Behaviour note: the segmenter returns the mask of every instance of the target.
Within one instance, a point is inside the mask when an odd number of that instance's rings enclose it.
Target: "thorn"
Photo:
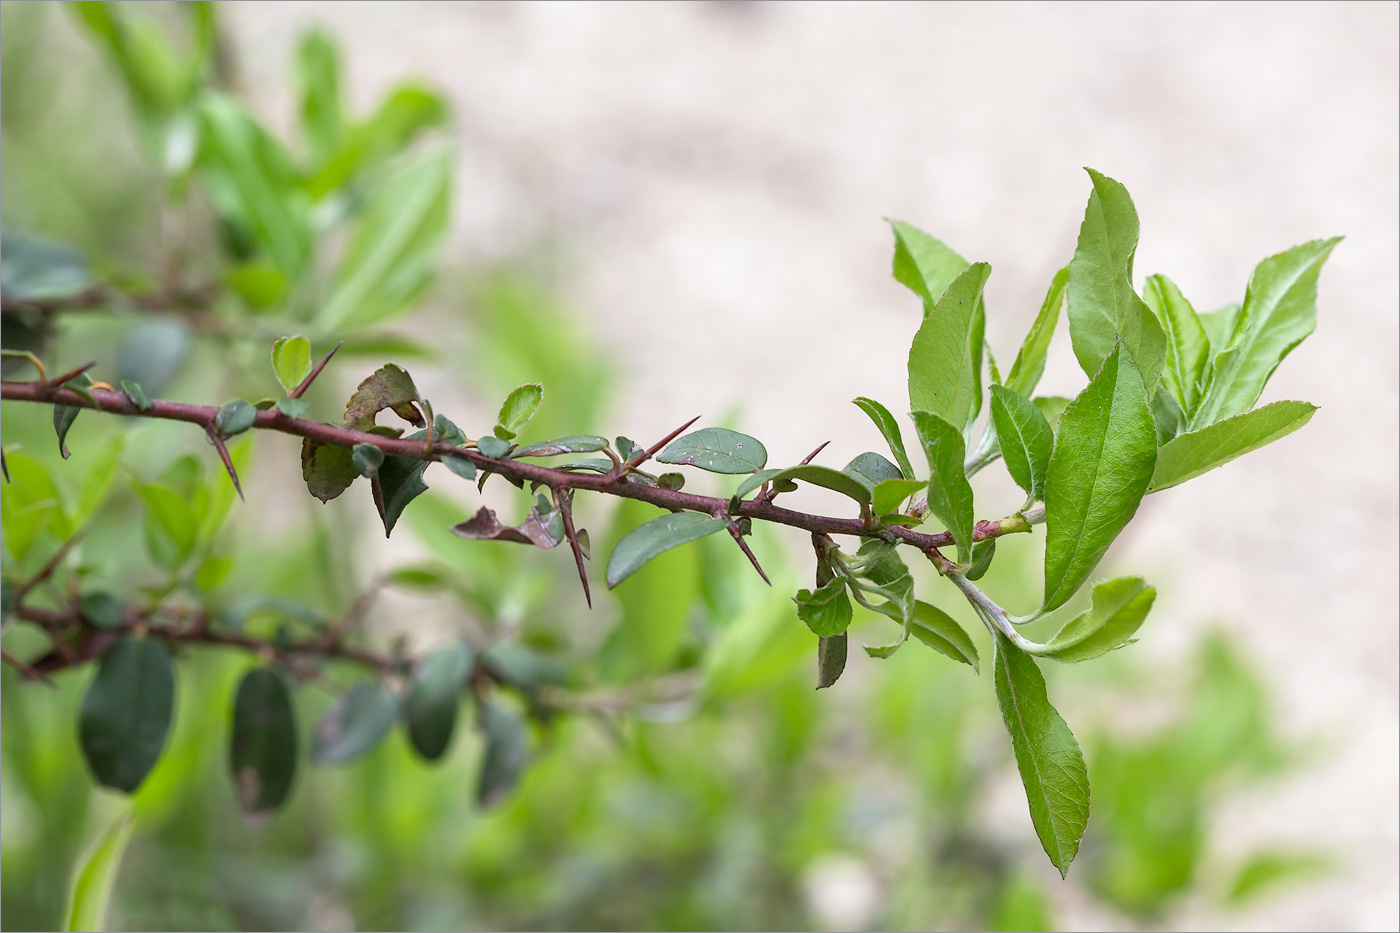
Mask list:
[[[323,358],[301,383],[288,393],[288,398],[297,399],[305,392],[319,375],[343,344],[342,340]]]
[[[241,485],[225,443],[223,439],[218,432],[210,427],[205,428],[210,441],[217,449],[227,472],[241,501],[246,501],[241,489]]]
[[[771,582],[762,568],[757,559],[748,546],[739,530],[736,522],[726,516],[728,530],[733,538],[765,583],[771,587]]]
[[[802,460],[800,464],[804,465],[810,463],[825,447],[829,445],[830,441],[829,440],[824,442],[820,445]]]
[[[82,374],[97,365],[97,361],[93,361],[55,378],[48,381],[56,387],[60,387],[69,380],[77,376]]]
[[[7,649],[0,653],[3,657],[3,661],[18,670],[27,678],[40,681],[53,688],[58,688],[57,684],[41,671],[11,654]]]
[[[6,483],[10,483],[11,482],[8,470],[8,466],[4,456],[3,450],[0,450],[0,472],[3,472],[3,476]]]
[[[677,428],[646,450],[635,455],[622,465],[620,469],[615,468],[608,478],[610,482],[615,482],[625,477],[628,473],[653,456],[702,417],[696,416]]]
[[[573,553],[587,604],[591,610],[591,593],[583,561],[583,555],[573,521],[571,510],[571,491],[566,488],[556,490],[557,503],[563,519],[566,535]]]

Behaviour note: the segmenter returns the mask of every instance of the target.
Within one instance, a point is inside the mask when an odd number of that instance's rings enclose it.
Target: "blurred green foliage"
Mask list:
[[[205,646],[180,652],[176,720],[158,764],[129,800],[91,786],[74,726],[92,665],[60,672],[54,691],[0,672],[0,886],[6,930],[59,927],[81,851],[121,819],[133,826],[106,921],[113,929],[912,928],[1052,929],[1059,913],[1052,877],[1025,831],[1024,803],[1001,813],[998,790],[1015,775],[992,698],[968,669],[923,650],[878,663],[857,657],[838,690],[812,691],[814,636],[799,623],[787,594],[806,582],[781,558],[784,542],[762,527],[752,539],[776,585],[766,588],[728,541],[714,536],[654,560],[592,614],[583,610],[566,554],[461,540],[447,531],[475,508],[435,488],[404,512],[413,547],[381,575],[391,593],[370,606],[364,625],[369,642],[432,644],[475,633],[514,692],[474,711],[489,730],[523,727],[528,767],[495,809],[481,810],[475,798],[511,776],[512,761],[488,763],[481,733],[460,727],[440,762],[423,762],[399,728],[363,759],[343,767],[300,767],[287,806],[273,816],[242,816],[226,758],[234,690],[256,658]],[[444,270],[453,305],[402,318],[426,296],[448,220],[451,154],[428,137],[449,121],[449,109],[430,87],[403,83],[359,121],[344,113],[337,47],[325,32],[306,36],[294,61],[301,138],[292,145],[267,132],[233,92],[236,62],[219,40],[214,8],[83,4],[74,17],[38,4],[7,3],[1,12],[6,293],[14,293],[28,250],[57,249],[76,272],[57,287],[70,293],[98,282],[132,292],[213,278],[221,288],[208,310],[155,316],[119,299],[62,319],[5,314],[5,345],[42,346],[46,360],[103,359],[103,375],[194,398],[275,392],[266,357],[273,336],[307,332],[314,358],[343,336],[347,354],[410,355],[470,381],[486,419],[511,386],[538,380],[547,392],[526,440],[604,428],[609,391],[630,389],[523,261],[486,273]],[[3,439],[12,482],[3,487],[6,579],[27,577],[79,528],[85,531],[69,586],[122,601],[194,593],[243,631],[290,636],[321,632],[371,587],[379,538],[362,509],[326,507],[304,496],[285,443],[259,460],[251,437],[230,446],[256,506],[241,507],[209,448],[176,426],[83,415],[70,438],[74,459],[60,459],[47,410],[7,407]],[[1071,702],[1090,733],[1095,815],[1073,883],[1137,922],[1156,923],[1186,896],[1242,902],[1271,886],[1327,867],[1314,853],[1259,852],[1236,866],[1216,854],[1211,830],[1218,800],[1287,771],[1298,755],[1276,736],[1262,687],[1238,653],[1214,636],[1191,659],[1192,684],[1155,729],[1132,728],[1134,704],[1159,695],[1171,671],[1139,676],[1132,657],[1112,657]],[[295,691],[303,733],[362,672],[334,663]],[[1016,541],[988,575],[987,586],[1032,599],[1032,544]],[[581,518],[611,542],[653,515],[647,506],[580,506]],[[31,657],[48,644],[41,633],[6,622],[5,650]],[[307,400],[334,413],[334,388],[318,382]],[[431,468],[429,485],[452,482],[444,467]],[[414,335],[442,331],[431,348]]]

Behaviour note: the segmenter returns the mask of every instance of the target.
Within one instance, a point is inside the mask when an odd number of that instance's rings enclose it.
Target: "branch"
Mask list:
[[[470,460],[478,469],[528,483],[587,490],[643,501],[663,509],[701,512],[710,515],[726,513],[729,500],[671,490],[604,474],[594,475],[549,468],[520,460],[488,458],[477,450],[437,443],[427,451],[422,441],[387,437],[303,419],[291,418],[275,409],[258,412],[252,428],[278,432],[347,448],[360,444],[375,445],[387,455],[439,462],[445,453]],[[883,526],[858,518],[840,518],[788,510],[758,498],[743,501],[734,515],[793,527],[812,532],[896,540],[924,552],[955,544],[950,532],[926,534],[901,526]],[[218,407],[157,400],[144,412],[121,392],[88,390],[97,410],[119,415],[186,422],[205,427],[217,416]],[[37,382],[0,382],[0,400],[65,405],[84,409],[95,407],[74,391]],[[974,533],[975,541],[1031,530],[1032,525],[1045,521],[1043,508],[1035,508],[998,520],[978,521]]]

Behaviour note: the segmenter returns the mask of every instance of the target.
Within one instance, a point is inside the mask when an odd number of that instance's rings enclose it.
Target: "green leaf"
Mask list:
[[[439,250],[449,220],[451,164],[449,152],[439,149],[401,166],[376,186],[335,274],[330,297],[315,319],[322,333],[362,327],[388,320],[410,306],[431,283]]]
[[[846,594],[846,585],[844,579],[836,578],[815,590],[800,589],[792,600],[797,604],[797,616],[817,635],[825,638],[842,634],[849,626],[853,616],[853,612],[850,601]]]
[[[619,542],[610,555],[606,576],[608,587],[613,588],[638,570],[648,561],[662,552],[724,529],[728,525],[724,519],[693,512],[680,512],[657,517],[636,528]]]
[[[957,544],[959,564],[964,564],[970,559],[975,523],[973,494],[964,469],[965,444],[961,430],[936,414],[915,410],[911,415],[930,467],[927,501],[930,511],[945,525]]]
[[[601,450],[608,446],[608,440],[604,437],[593,435],[573,435],[540,442],[519,447],[511,453],[511,458],[530,457],[546,457],[569,453],[593,452]]]
[[[70,248],[6,231],[0,238],[0,288],[6,296],[33,300],[60,299],[77,294],[91,287],[93,282],[90,270],[80,254]]]
[[[1163,384],[1187,418],[1193,415],[1200,403],[1210,359],[1211,343],[1194,309],[1173,282],[1164,275],[1153,275],[1146,280],[1143,298],[1157,317],[1165,332],[1167,340],[1166,357],[1162,377]]]
[[[1242,310],[1242,304],[1234,303],[1210,312],[1199,314],[1199,320],[1210,344],[1211,352],[1217,355],[1228,347]]]
[[[1253,853],[1241,866],[1230,885],[1226,899],[1230,905],[1237,906],[1250,902],[1259,895],[1283,884],[1297,885],[1301,881],[1327,873],[1337,867],[1333,859],[1322,853],[1303,851],[1266,851]]]
[[[0,513],[3,517],[3,540],[17,560],[22,560],[45,531],[51,531],[61,538],[66,538],[70,532],[59,492],[42,463],[20,452],[6,457],[10,482],[0,482]]]
[[[1318,408],[1302,401],[1279,401],[1210,425],[1194,432],[1178,436],[1162,447],[1158,452],[1149,492],[1165,489],[1201,475],[1247,453],[1260,448],[1293,432],[1307,423]]]
[[[168,569],[177,569],[192,554],[196,541],[199,525],[196,515],[185,498],[170,490],[158,485],[138,485],[137,490],[147,506],[147,542],[153,557]]]
[[[1156,317],[1132,288],[1132,268],[1139,232],[1137,213],[1126,188],[1114,180],[1088,168],[1093,185],[1073,260],[1070,264],[1067,291],[1068,315],[1074,352],[1085,373],[1092,378],[1098,372],[1120,337],[1131,353],[1149,398],[1155,393],[1166,352],[1166,338]]]
[[[1322,267],[1341,238],[1311,241],[1265,259],[1254,269],[1229,345],[1216,355],[1209,391],[1189,424],[1193,430],[1251,410],[1276,367],[1316,326],[1317,280]]]
[[[353,464],[360,475],[371,478],[376,476],[385,459],[385,455],[382,449],[374,445],[362,443],[354,445],[351,451]]]
[[[858,397],[852,401],[870,417],[886,440],[905,478],[914,479],[915,475],[907,454],[898,422],[885,406],[878,402],[865,397]]]
[[[871,488],[883,480],[902,479],[903,474],[900,469],[880,454],[873,452],[864,452],[853,459],[840,471],[860,480]]]
[[[404,709],[410,739],[415,749],[428,761],[437,761],[448,747],[455,725],[462,692],[472,663],[471,651],[465,642],[458,641],[421,658],[415,666],[411,686]]]
[[[99,591],[84,594],[78,602],[83,618],[93,625],[108,630],[117,630],[121,628],[125,609],[124,605],[109,593]]]
[[[513,439],[518,432],[532,417],[542,402],[543,388],[540,384],[530,383],[518,387],[511,392],[501,406],[494,432],[498,438],[505,440]]]
[[[677,472],[669,472],[661,474],[657,478],[657,485],[661,488],[679,492],[684,486],[685,480],[684,474]]]
[[[124,815],[111,824],[76,863],[69,884],[68,901],[63,927],[64,931],[91,931],[109,929],[108,909],[111,895],[134,824],[130,815]]]
[[[997,386],[992,386],[991,414],[1004,460],[1009,473],[1021,488],[1037,501],[1043,499],[1045,494],[1045,480],[1054,444],[1054,434],[1040,411],[1028,400],[1013,391]]]
[[[242,810],[252,814],[270,812],[279,808],[290,793],[296,769],[298,741],[296,716],[291,693],[283,673],[273,667],[260,667],[247,671],[238,685],[233,708],[233,724],[230,751],[230,765]]]
[[[906,499],[926,486],[926,482],[904,479],[886,479],[875,484],[872,497],[872,510],[877,516],[895,512]]]
[[[1027,795],[1031,817],[1042,846],[1064,878],[1088,823],[1089,785],[1086,764],[1073,734],[1048,699],[1044,679],[1034,660],[997,633],[994,637],[995,691]]]
[[[354,463],[351,449],[332,444],[325,444],[305,437],[302,446],[302,474],[310,493],[322,501],[327,502],[343,493],[360,474]]]
[[[786,480],[796,480],[827,488],[847,496],[865,506],[870,504],[872,496],[872,485],[862,477],[816,464],[805,464],[782,469],[772,476],[771,480],[776,483]]]
[[[1040,396],[1031,400],[1033,404],[1045,419],[1053,431],[1057,431],[1060,419],[1065,409],[1069,404],[1071,399],[1061,396]]]
[[[309,341],[302,335],[277,339],[272,349],[271,356],[274,373],[285,390],[289,392],[298,386],[310,372],[311,366],[310,354],[311,350]]]
[[[388,538],[405,507],[428,488],[422,481],[421,477],[430,461],[396,456],[386,456],[372,481],[376,504]]]
[[[400,153],[424,130],[444,124],[449,118],[448,108],[440,95],[422,86],[406,83],[396,87],[385,97],[373,115],[361,124],[349,128],[343,144],[334,155],[307,183],[307,190],[317,198],[358,179],[372,178],[377,169],[394,156]]]
[[[759,471],[745,478],[731,496],[735,499],[742,499],[743,496],[779,475],[784,470],[777,468],[773,468]]]
[[[83,754],[96,780],[104,786],[131,793],[139,786],[158,759],[168,733],[174,701],[174,672],[165,646],[153,639],[126,637],[118,639],[104,655],[97,674],[84,697],[78,726]]]
[[[510,441],[492,436],[483,436],[477,440],[477,446],[479,453],[492,459],[501,459],[510,451],[511,445]],[[613,464],[609,461],[609,468]]]
[[[952,282],[925,318],[910,347],[908,358],[908,384],[911,409],[934,413],[962,430],[973,411],[975,396],[980,400],[979,381],[981,334],[976,332],[974,317],[991,268],[987,263],[975,263]]]
[[[153,409],[154,405],[142,388],[140,384],[127,380],[121,380],[120,385],[123,392],[132,403],[141,411],[145,412]]]
[[[918,640],[953,660],[968,664],[980,673],[978,652],[970,637],[958,623],[937,607],[922,601],[916,601],[911,632]]]
[[[1046,358],[1065,298],[1070,267],[1066,266],[1057,271],[1053,278],[1040,310],[1021,346],[1006,379],[1005,387],[1025,397],[1029,397],[1043,373]]]
[[[997,538],[988,538],[976,542],[973,547],[971,562],[966,574],[967,579],[974,581],[980,580],[985,574],[989,568],[995,555]]]
[[[890,223],[895,236],[895,248],[892,271],[895,279],[918,295],[925,302],[925,314],[928,314],[949,286],[970,265],[963,257],[937,239],[906,223],[892,220]]]
[[[508,796],[518,782],[528,762],[527,736],[524,723],[518,713],[493,703],[482,702],[479,707],[479,720],[485,736],[485,747],[480,768],[476,794],[478,805],[484,809],[492,807]]]
[[[710,427],[683,436],[670,443],[655,459],[660,463],[690,465],[712,472],[727,474],[753,473],[766,465],[767,453],[763,444],[753,437],[723,428]]]
[[[1139,577],[1125,577],[1097,584],[1093,587],[1091,608],[1079,614],[1063,626],[1038,654],[1066,663],[1088,660],[1130,643],[1134,634],[1143,622],[1155,599],[1155,590]]]
[[[251,403],[241,398],[236,398],[224,404],[216,415],[215,426],[221,436],[228,437],[239,434],[249,429],[255,424],[258,411]]]
[[[399,699],[386,685],[378,681],[362,681],[343,693],[317,726],[313,736],[311,760],[320,764],[342,764],[363,756],[382,740],[392,727],[399,714]]]
[[[1159,390],[1152,400],[1151,408],[1158,447],[1161,447],[1180,434],[1185,429],[1185,417],[1179,407],[1177,402],[1170,392]]]
[[[1079,589],[1117,536],[1134,515],[1152,477],[1156,456],[1156,434],[1142,383],[1132,359],[1119,345],[1109,356],[1098,374],[1067,408],[1062,416],[1046,480],[1046,531],[1044,612],[1061,606]]]
[[[53,422],[58,439],[61,456],[65,459],[69,459],[70,453],[66,445],[66,437],[81,408],[76,406],[55,405],[53,413]],[[85,373],[81,373],[62,384],[64,388],[69,388],[90,399],[90,395],[86,391],[92,384],[91,378]]]
[[[327,33],[318,28],[305,33],[298,47],[296,61],[296,76],[299,87],[301,131],[309,152],[311,164],[316,167],[324,166],[340,147],[345,130],[342,113],[339,81],[340,69],[336,44]]]
[[[818,638],[818,678],[817,689],[830,687],[838,680],[845,667],[847,659],[848,637],[843,633],[838,635]]]
[[[344,427],[366,433],[375,427],[377,413],[387,408],[416,427],[423,427],[426,423],[414,403],[421,403],[421,398],[410,375],[400,367],[391,363],[383,366],[361,382],[347,403],[343,419]]]
[[[442,462],[449,470],[460,477],[470,480],[477,477],[477,469],[473,461],[466,457],[448,454],[443,457]]]
[[[298,419],[304,416],[309,409],[309,403],[303,399],[279,398],[274,401],[274,407],[280,412],[290,418]]]

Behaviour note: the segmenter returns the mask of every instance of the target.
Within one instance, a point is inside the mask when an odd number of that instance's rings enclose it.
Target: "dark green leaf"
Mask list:
[[[1064,300],[1068,282],[1069,270],[1068,266],[1060,269],[1053,278],[1040,310],[1021,346],[1009,372],[1005,384],[1006,388],[1024,397],[1029,397],[1043,373],[1046,358]]]
[[[377,506],[388,537],[405,507],[428,488],[422,481],[421,477],[429,462],[425,460],[393,456],[387,456],[372,481]]]
[[[130,793],[138,787],[158,760],[169,728],[174,700],[174,672],[165,646],[153,639],[122,637],[104,654],[97,674],[84,697],[80,719],[80,740],[84,756],[96,780],[102,785]]]
[[[343,693],[317,726],[313,736],[311,755],[313,761],[320,764],[339,764],[351,761],[367,753],[385,737],[398,717],[400,704],[395,694],[384,684],[378,681],[361,681]]]
[[[518,432],[532,417],[542,402],[543,390],[541,385],[532,383],[519,386],[511,392],[501,406],[494,432],[498,438],[505,440],[513,439]]]
[[[594,435],[573,435],[535,443],[519,447],[511,453],[511,458],[530,457],[546,457],[569,453],[579,453],[599,451],[608,446],[607,438]]]
[[[442,414],[437,414],[434,419],[434,435],[436,439],[446,444],[460,446],[466,442],[466,435],[456,424]]]
[[[908,383],[911,408],[936,414],[961,429],[968,421],[974,406],[974,397],[978,397],[981,335],[974,326],[977,308],[991,268],[987,263],[975,263],[952,282],[925,318],[910,347],[908,358]]]
[[[878,402],[865,397],[858,397],[852,401],[871,418],[886,440],[905,478],[914,480],[915,474],[908,458],[898,422],[885,406]]]
[[[843,579],[835,578],[816,590],[800,589],[792,600],[797,604],[797,616],[817,635],[823,637],[835,636],[845,632],[852,619],[853,613],[850,601],[846,594],[846,585]]]
[[[236,398],[222,406],[216,416],[215,426],[220,435],[227,437],[236,435],[251,428],[256,421],[257,410],[251,403],[241,398]]]
[[[443,456],[442,462],[453,473],[465,479],[474,479],[477,474],[477,469],[473,461],[466,457],[448,454]]]
[[[1308,403],[1299,401],[1280,401],[1213,424],[1194,432],[1178,436],[1159,450],[1149,492],[1165,489],[1201,475],[1247,453],[1260,448],[1291,433],[1306,424],[1318,408]]]
[[[745,478],[732,495],[735,500],[740,499],[749,492],[768,482],[783,472],[781,469],[774,468],[759,471]],[[731,509],[731,514],[738,510]]]
[[[275,400],[274,407],[280,412],[290,418],[298,419],[305,415],[309,409],[309,403],[303,399],[280,398]]]
[[[1079,614],[1063,626],[1038,654],[1066,663],[1078,662],[1098,657],[1110,651],[1128,644],[1144,620],[1155,599],[1155,590],[1139,577],[1125,577],[1097,584],[1093,587],[1091,608]]]
[[[913,411],[911,415],[925,452],[931,470],[927,496],[928,509],[946,526],[957,544],[959,564],[965,564],[970,558],[975,524],[973,494],[964,469],[965,444],[961,430],[939,416],[925,411]]]
[[[693,512],[683,512],[664,515],[651,520],[636,528],[620,541],[610,555],[606,575],[609,588],[615,587],[655,556],[670,549],[724,529],[728,525],[724,519]]]
[[[332,444],[324,444],[306,437],[302,445],[302,469],[303,477],[311,494],[324,502],[328,502],[343,493],[359,475],[350,449]]]
[[[85,594],[80,598],[79,605],[83,618],[97,627],[109,630],[121,629],[125,606],[109,593],[99,591]]]
[[[997,386],[992,386],[991,414],[1004,460],[1009,473],[1021,488],[1037,501],[1045,497],[1045,478],[1054,445],[1054,434],[1040,411],[1028,400],[1013,391]]]
[[[385,457],[383,450],[375,445],[362,443],[355,445],[352,449],[352,460],[356,469],[363,477],[375,477],[384,461]]]
[[[1046,481],[1046,531],[1044,612],[1064,604],[1082,585],[1116,537],[1134,515],[1152,477],[1156,456],[1155,430],[1142,383],[1133,362],[1120,344],[1108,357],[1098,374],[1067,408],[1062,417]]]
[[[276,341],[271,352],[272,365],[277,378],[285,390],[289,392],[298,386],[311,371],[310,342],[304,336],[298,335],[291,337],[283,337]]]
[[[1215,358],[1209,391],[1189,424],[1193,430],[1251,410],[1277,365],[1315,329],[1317,281],[1322,267],[1341,238],[1311,241],[1261,261],[1252,274],[1240,313],[1228,345]]]
[[[876,452],[865,452],[850,461],[841,471],[863,481],[872,488],[882,481],[892,479],[903,479],[903,474],[900,468]]]
[[[997,538],[989,538],[976,542],[973,547],[971,563],[966,574],[967,579],[975,581],[980,580],[985,574],[989,568],[995,555]]]
[[[606,474],[612,471],[614,465],[611,460],[600,458],[588,458],[557,465],[556,469],[583,469],[602,474]]]
[[[1090,792],[1086,765],[1074,735],[1048,700],[1044,679],[1034,660],[1016,648],[998,633],[994,635],[995,689],[1002,716],[1012,740],[1013,749],[1025,790],[1033,823],[1046,853],[1064,878],[1076,854],[1088,820]]]
[[[427,655],[417,662],[404,711],[410,739],[415,749],[430,762],[439,759],[447,749],[455,726],[461,696],[472,662],[471,652],[465,642],[458,641]]]
[[[967,269],[970,264],[963,257],[937,239],[906,223],[891,220],[891,226],[895,236],[895,248],[892,271],[895,279],[918,295],[925,303],[925,314],[928,314],[956,277]]]
[[[1088,169],[1093,185],[1074,257],[1070,264],[1067,294],[1069,323],[1074,351],[1086,375],[1094,378],[1120,338],[1132,355],[1149,399],[1155,393],[1166,352],[1166,338],[1156,318],[1132,287],[1132,267],[1139,234],[1138,216],[1128,191],[1119,182]]]
[[[289,795],[296,769],[298,738],[295,711],[291,694],[284,675],[276,668],[262,667],[249,670],[239,683],[234,703],[230,763],[241,807],[247,813],[261,813],[277,810]]]
[[[53,413],[53,422],[59,443],[61,456],[66,460],[71,454],[66,445],[66,437],[81,408],[75,406],[55,405]],[[92,386],[92,379],[85,373],[81,373],[63,383],[63,387],[71,389],[90,399],[87,389]]]
[[[510,451],[511,445],[510,441],[492,436],[483,436],[477,440],[478,451],[484,456],[494,459],[501,459]]]
[[[722,428],[710,427],[682,436],[667,446],[655,459],[660,463],[691,465],[712,472],[730,474],[750,473],[762,469],[766,463],[767,454],[763,444],[750,436]]]
[[[953,660],[968,664],[980,673],[978,653],[972,640],[957,622],[937,607],[921,601],[916,601],[912,629],[912,634],[923,643]]]
[[[1162,275],[1153,275],[1146,280],[1143,297],[1160,322],[1167,338],[1165,363],[1162,375],[1163,385],[1188,419],[1195,412],[1200,403],[1211,356],[1210,341],[1194,309],[1171,280]]]
[[[615,441],[617,452],[624,462],[631,460],[635,456],[644,452],[645,449],[629,438],[622,436],[618,436]]]
[[[416,427],[424,427],[425,421],[413,404],[420,402],[420,397],[410,375],[396,364],[387,364],[361,382],[347,403],[342,424],[348,429],[368,432],[376,426],[377,413],[387,408]]]
[[[904,479],[886,479],[875,484],[872,496],[872,511],[877,515],[884,515],[895,511],[907,498],[927,486],[926,482]]]
[[[830,468],[813,464],[806,464],[783,469],[770,478],[776,484],[785,480],[796,480],[827,488],[845,495],[866,506],[870,505],[872,494],[872,486],[863,478]]]
[[[510,709],[483,701],[479,707],[480,724],[485,736],[485,745],[477,786],[477,802],[481,808],[490,808],[508,796],[518,782],[528,761],[527,737],[524,723],[519,715]]]
[[[847,658],[848,636],[843,633],[838,635],[827,637],[820,637],[818,643],[818,678],[817,689],[830,687],[838,680],[845,667]]]
[[[681,490],[684,486],[685,480],[685,476],[678,472],[666,472],[657,477],[657,484],[660,488],[676,491]]]
[[[154,405],[142,388],[140,384],[127,380],[122,380],[120,384],[123,392],[132,403],[137,406],[140,411],[149,411],[153,409]]]

